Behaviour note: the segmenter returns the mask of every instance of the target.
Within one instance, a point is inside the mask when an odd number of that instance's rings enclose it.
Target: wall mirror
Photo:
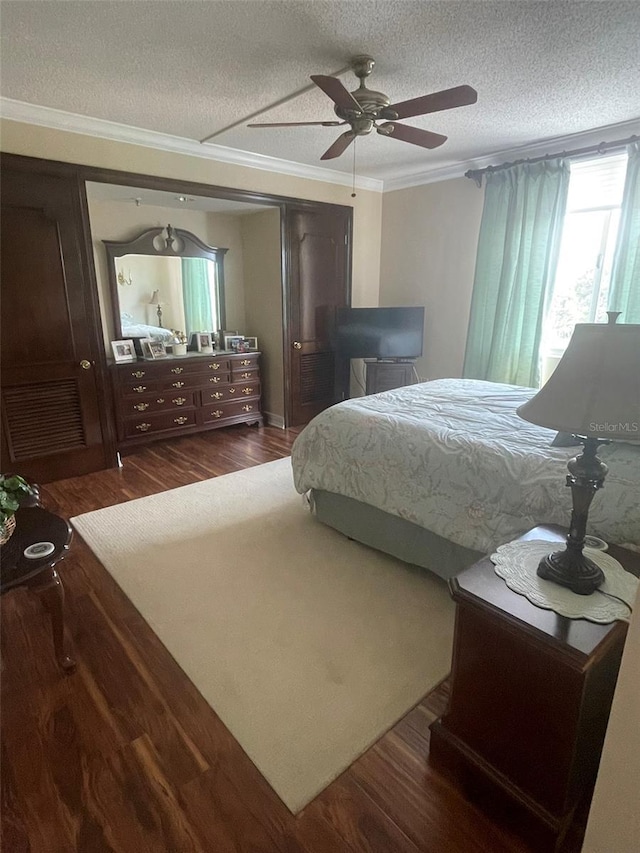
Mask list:
[[[209,246],[189,231],[168,225],[163,228],[148,229],[129,242],[103,241],[107,253],[109,278],[114,316],[114,327],[117,339],[148,338],[172,342],[174,330],[188,336],[193,332],[204,331],[216,332],[225,328],[224,259],[227,249]]]

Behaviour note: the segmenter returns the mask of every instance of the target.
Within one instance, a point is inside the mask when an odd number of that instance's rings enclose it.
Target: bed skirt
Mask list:
[[[350,538],[396,557],[404,561],[427,569],[447,580],[473,564],[485,555],[474,550],[457,545],[430,531],[403,519],[351,498],[321,490],[314,490],[309,493],[314,514],[319,521],[337,530]]]

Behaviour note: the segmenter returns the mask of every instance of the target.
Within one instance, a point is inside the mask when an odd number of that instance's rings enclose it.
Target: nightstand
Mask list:
[[[580,820],[585,818],[594,786],[628,623],[596,624],[583,619],[569,619],[531,604],[526,598],[511,591],[497,574],[488,556],[449,582],[456,607],[456,619],[449,705],[443,717],[431,726],[430,763],[462,785],[469,797],[488,809],[501,811],[500,819],[506,820],[530,842],[537,853],[545,851],[579,850]],[[612,546],[608,551],[628,570],[640,575],[640,555]],[[564,535],[558,528],[538,527],[521,538],[564,542]]]

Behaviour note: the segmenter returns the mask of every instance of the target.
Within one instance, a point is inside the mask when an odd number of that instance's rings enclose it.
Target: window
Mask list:
[[[612,263],[619,223],[627,162],[627,153],[619,153],[587,160],[576,161],[571,164],[569,189],[557,268],[550,301],[543,325],[541,348],[541,358],[559,357],[567,347],[576,323],[605,322]]]

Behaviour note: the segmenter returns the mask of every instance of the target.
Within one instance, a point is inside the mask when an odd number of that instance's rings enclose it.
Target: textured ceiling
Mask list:
[[[414,2],[410,0],[361,0],[357,2],[218,0],[147,2],[3,0],[0,6],[2,33],[1,94],[7,98],[194,140],[201,139],[276,102],[309,84],[309,74],[330,74],[347,65],[351,56],[367,52],[377,60],[368,85],[389,95],[393,103],[465,83],[479,92],[477,104],[404,122],[450,136],[441,148],[431,151],[374,134],[357,141],[357,174],[379,178],[463,162],[548,139],[640,119],[640,2]],[[351,149],[341,159],[321,163],[319,158],[343,129],[337,128],[249,129],[242,125],[215,137],[214,144],[349,173],[352,167]],[[306,121],[334,119],[331,100],[316,88],[260,116],[259,121]],[[358,82],[348,71],[341,79],[352,90]]]

